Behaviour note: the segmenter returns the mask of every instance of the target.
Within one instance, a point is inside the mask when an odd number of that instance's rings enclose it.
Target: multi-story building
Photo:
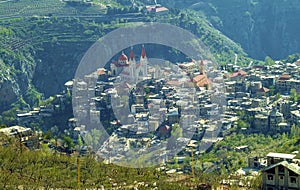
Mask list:
[[[268,165],[264,170],[263,168],[262,174],[263,190],[299,190],[300,188],[300,168],[298,164],[294,163],[293,162],[296,155],[292,154],[273,153],[269,153],[267,156],[267,165]]]

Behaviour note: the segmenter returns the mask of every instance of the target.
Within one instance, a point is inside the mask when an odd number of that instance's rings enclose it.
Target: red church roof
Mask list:
[[[144,58],[146,57],[146,52],[144,46],[143,44],[142,49],[141,57]]]
[[[122,61],[120,60],[124,61],[128,61],[128,59],[126,55],[125,55],[123,51],[122,53],[118,59],[118,60]]]
[[[193,78],[193,82],[196,83],[206,78],[206,75],[202,74],[199,75]]]
[[[201,74],[193,78],[192,82],[193,81],[194,84],[195,82],[196,86],[200,87],[204,87],[209,85],[211,82],[208,78],[207,80],[207,76],[205,74]]]
[[[130,55],[130,60],[133,60],[134,58],[134,53],[133,48],[131,48]]]

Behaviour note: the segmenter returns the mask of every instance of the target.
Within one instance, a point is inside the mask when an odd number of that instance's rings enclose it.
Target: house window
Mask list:
[[[296,177],[290,177],[290,183],[296,183]]]
[[[267,190],[275,190],[271,187],[268,187]]]
[[[279,175],[279,179],[282,180],[284,179],[284,176],[283,175]]]
[[[289,170],[289,176],[295,176],[295,177],[299,175],[294,172]]]
[[[273,180],[273,175],[268,175],[268,180]]]
[[[271,174],[275,174],[275,168],[272,168],[267,171],[267,172]]]
[[[278,172],[280,173],[284,173],[284,166],[280,165],[278,167]]]

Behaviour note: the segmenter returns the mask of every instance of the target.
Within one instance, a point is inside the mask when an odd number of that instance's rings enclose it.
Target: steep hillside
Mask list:
[[[300,29],[300,1],[284,0],[277,0],[273,1],[265,0],[228,0],[224,1],[216,0],[178,0],[174,1],[166,0],[160,0],[161,3],[178,8],[189,8],[204,13],[212,24],[230,38],[241,45],[246,52],[253,58],[263,59],[268,55],[275,59],[281,59],[286,57],[290,54],[300,52],[300,36],[297,34]]]
[[[6,18],[0,20],[0,60],[0,67],[1,71],[0,80],[0,95],[3,95],[0,101],[2,111],[8,108],[12,103],[20,98],[28,103],[28,99],[32,99],[29,92],[35,88],[47,97],[63,90],[65,82],[73,78],[76,69],[82,57],[89,47],[98,39],[107,33],[119,27],[133,23],[128,20],[137,17],[136,21],[149,22],[149,21],[170,23],[181,27],[190,31],[199,37],[216,57],[220,64],[233,63],[236,54],[238,54],[239,64],[248,64],[250,60],[240,47],[231,40],[223,35],[217,30],[215,30],[207,20],[200,15],[194,12],[179,12],[175,10],[167,15],[157,17],[146,15],[141,12],[134,12],[136,9],[117,7],[102,15],[98,15],[94,17],[81,18],[76,16],[52,16],[48,17],[34,16],[29,16],[21,18]],[[172,54],[161,55],[161,52],[169,52],[165,50],[152,48],[154,49],[148,49],[149,54],[160,54],[161,58],[169,59],[173,58]]]

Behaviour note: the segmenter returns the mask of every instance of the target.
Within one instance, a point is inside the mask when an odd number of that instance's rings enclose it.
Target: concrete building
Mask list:
[[[294,163],[293,162],[293,158],[294,159],[296,155],[292,154],[270,153],[267,156],[268,163],[267,161],[268,166],[262,171],[262,175],[263,189],[266,190],[299,190],[300,188],[300,168],[298,164]]]

